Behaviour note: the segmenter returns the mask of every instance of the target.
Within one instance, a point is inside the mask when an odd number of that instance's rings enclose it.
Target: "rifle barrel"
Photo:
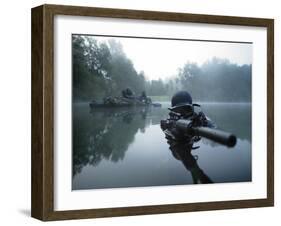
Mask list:
[[[212,128],[206,127],[190,127],[191,121],[189,120],[183,119],[181,119],[176,122],[176,126],[177,128],[185,133],[190,134],[194,136],[199,136],[204,137],[211,140],[221,144],[225,145],[229,147],[233,147],[235,146],[237,141],[236,136],[227,132],[220,130]]]
[[[206,127],[195,127],[193,129],[196,135],[204,137],[214,141],[221,144],[225,145],[229,147],[234,147],[237,141],[236,136],[227,132],[219,130]]]

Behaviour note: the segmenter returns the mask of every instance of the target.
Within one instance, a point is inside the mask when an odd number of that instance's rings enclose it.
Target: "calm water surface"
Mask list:
[[[73,150],[72,189],[116,188],[121,187],[153,186],[191,184],[207,181],[216,183],[229,182],[242,182],[251,181],[251,104],[202,104],[202,110],[216,123],[219,128],[235,134],[239,138],[235,148],[228,148],[204,139],[195,144],[201,148],[191,151],[192,155],[180,156],[170,150],[160,126],[160,120],[167,118],[169,103],[162,103],[162,108],[145,108],[141,107],[106,109],[97,109],[91,112],[87,104],[73,104]]]

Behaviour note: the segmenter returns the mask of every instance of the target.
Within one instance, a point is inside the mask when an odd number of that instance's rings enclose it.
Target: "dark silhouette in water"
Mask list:
[[[161,120],[160,124],[163,131],[165,135],[176,141],[187,141],[191,143],[199,140],[203,137],[229,147],[233,147],[236,145],[237,139],[235,135],[217,129],[215,124],[201,111],[196,111],[194,107],[200,107],[200,105],[192,103],[192,99],[189,93],[185,91],[180,91],[175,94],[172,98],[171,102],[171,106],[169,116],[166,120]]]
[[[197,160],[191,153],[192,149],[198,149],[200,146],[193,147],[194,144],[201,140],[201,137],[205,137],[209,139],[230,147],[234,147],[236,144],[236,138],[234,135],[215,129],[215,124],[208,119],[202,111],[196,112],[193,107],[200,107],[200,105],[192,103],[192,97],[187,91],[182,91],[175,93],[171,100],[171,104],[169,118],[165,120],[161,120],[160,126],[164,133],[168,143],[174,157],[182,162],[187,170],[191,172],[193,181],[194,184],[201,183],[212,183],[212,181],[197,164]]]
[[[161,119],[167,118],[169,103],[165,103],[164,108],[150,108],[140,107],[96,109],[90,114],[87,103],[73,105],[73,185],[73,189],[86,189],[155,186],[180,185],[198,183],[208,183],[213,182],[218,183],[251,181],[251,154],[250,143],[246,140],[239,140],[233,151],[221,145],[202,138],[199,142],[194,142],[193,149],[200,144],[200,149],[192,150],[185,143],[173,142],[168,145],[164,135],[159,125]],[[240,114],[244,115],[251,108],[247,105],[239,106],[212,105],[204,104],[202,110],[222,129],[233,132],[240,138],[242,131],[238,130],[245,128],[240,126],[248,118],[239,118]],[[223,121],[212,116],[228,114],[232,109],[236,117],[228,119],[229,126],[225,127]]]
[[[152,103],[152,102],[151,98],[147,97],[145,91],[142,91],[141,95],[140,96],[136,96],[132,90],[128,88],[124,90],[122,90],[122,96],[110,96],[110,95],[103,98],[103,102],[98,102],[98,101],[94,99],[89,103],[89,107],[93,110],[97,108],[104,108],[123,107],[121,108],[128,107],[145,106],[157,107],[161,107],[161,103]]]
[[[126,88],[125,90],[122,90],[122,95],[124,98],[133,99],[134,98],[134,94],[130,88]]]
[[[73,137],[73,176],[81,171],[84,166],[89,165],[97,166],[103,158],[115,162],[121,161],[125,157],[125,153],[128,149],[128,147],[134,140],[135,134],[139,131],[137,130],[145,131],[146,123],[146,116],[150,108],[140,107],[130,108],[117,109],[113,108],[107,111],[97,110],[87,113],[87,117],[81,117],[76,119],[74,114]]]
[[[200,183],[204,184],[209,183],[213,183],[213,182],[204,172],[198,165],[197,162],[198,157],[191,154],[191,150],[193,149],[193,143],[187,142],[178,142],[173,140],[166,136],[167,142],[169,145],[170,150],[171,150],[173,155],[177,160],[181,161],[187,170],[191,173],[194,185]]]

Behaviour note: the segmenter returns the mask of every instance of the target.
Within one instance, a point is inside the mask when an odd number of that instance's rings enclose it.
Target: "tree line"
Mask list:
[[[238,65],[230,62],[226,59],[213,58],[201,65],[192,62],[188,62],[176,71],[175,76],[165,80],[160,79],[156,80],[148,80],[143,71],[137,72],[132,61],[128,58],[124,52],[121,44],[114,39],[104,42],[99,42],[95,39],[89,36],[77,35],[73,35],[72,40],[73,91],[73,101],[88,101],[94,99],[100,100],[107,96],[119,96],[122,90],[128,87],[138,94],[145,90],[148,96],[166,96],[170,97],[179,90],[188,90],[196,101],[212,101],[235,102],[251,102],[251,77],[252,65]]]

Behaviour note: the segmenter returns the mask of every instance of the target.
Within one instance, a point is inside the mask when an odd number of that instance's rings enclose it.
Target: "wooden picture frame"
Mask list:
[[[43,5],[32,9],[32,123],[32,194],[31,211],[32,217],[45,221],[56,220],[91,218],[135,215],[168,213],[192,211],[214,210],[257,207],[274,206],[274,19],[235,17],[161,12],[86,7],[51,5]],[[262,27],[267,28],[267,160],[267,198],[229,201],[204,202],[146,206],[125,207],[117,208],[82,209],[62,211],[54,211],[54,204],[54,97],[54,15],[64,15],[94,17],[116,18],[160,21],[198,23],[224,25],[232,25]]]

